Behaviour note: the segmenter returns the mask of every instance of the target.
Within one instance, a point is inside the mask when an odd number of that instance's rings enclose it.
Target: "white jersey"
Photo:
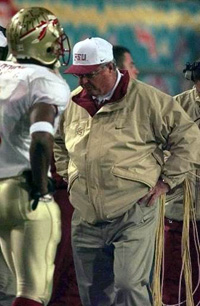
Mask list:
[[[69,87],[65,81],[60,75],[45,67],[32,64],[22,64],[22,65],[10,62],[6,62],[0,61],[0,178],[5,178],[19,175],[25,170],[30,169],[30,160],[29,153],[31,138],[29,131],[30,127],[29,112],[31,107],[36,103],[44,102],[44,103],[56,105],[58,110],[58,115],[55,121],[54,130],[56,130],[60,113],[65,109],[69,101],[70,95],[70,91]]]

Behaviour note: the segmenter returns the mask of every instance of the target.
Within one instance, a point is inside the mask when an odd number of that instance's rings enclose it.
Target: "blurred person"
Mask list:
[[[1,26],[5,27],[5,29],[8,22],[14,14],[16,14],[18,10],[17,7],[14,2],[17,2],[13,0],[0,0],[0,16]]]
[[[47,177],[52,156],[53,138],[61,112],[65,109],[69,100],[70,92],[69,87],[58,71],[60,57],[62,57],[63,64],[67,65],[69,58],[69,43],[66,50],[64,44],[68,39],[55,15],[44,8],[34,7],[20,10],[9,22],[6,33],[8,41],[9,51],[18,63],[6,61],[0,62],[0,151],[0,242],[5,261],[16,276],[16,297],[12,306],[32,306],[47,305],[51,294],[55,255],[57,246],[60,240],[61,233],[60,222],[60,210],[52,195],[54,188],[51,179]]]
[[[73,64],[64,72],[73,74],[78,77],[80,86],[72,92],[72,97],[67,111],[63,113],[55,140],[54,154],[56,162],[57,172],[67,180],[70,197],[70,201],[75,208],[72,219],[72,245],[79,292],[83,306],[109,306],[113,305],[148,306],[153,305],[150,286],[151,271],[155,252],[155,234],[157,226],[158,208],[158,198],[164,194],[184,180],[187,172],[194,168],[194,164],[200,164],[200,151],[193,150],[200,145],[199,130],[195,124],[173,98],[146,84],[130,78],[128,72],[116,69],[112,45],[107,41],[99,37],[95,37],[78,42],[73,49]],[[163,149],[169,145],[172,156],[164,165],[163,156]]]
[[[116,46],[113,46],[113,53],[116,64],[119,69],[126,70],[128,71],[130,78],[135,79],[137,79],[137,77],[139,73],[139,71],[136,66],[134,61],[133,60],[131,53],[129,49],[123,46],[118,45],[114,45]]]
[[[183,215],[184,186],[183,182],[168,194],[166,203],[165,222],[165,250],[164,275],[163,298],[163,302],[166,304],[175,304],[184,301],[186,297],[185,288],[186,285],[184,281],[181,282],[181,301],[179,301],[179,290],[182,265],[181,251],[182,245]],[[197,228],[197,232],[195,232],[195,228],[192,221],[190,221],[190,252],[192,267],[192,283],[193,295],[195,306],[199,305],[200,297],[200,268],[199,264],[200,256],[199,244],[200,230],[200,171],[197,170],[192,174],[187,175],[192,188],[192,194],[195,211],[195,221]],[[200,129],[200,60],[191,64],[188,62],[184,71],[186,78],[194,83],[193,88],[177,95],[174,97],[177,101],[197,125]],[[199,146],[193,149],[199,151]],[[182,303],[181,305],[186,305],[186,303]]]
[[[8,267],[8,266],[5,261],[0,246],[0,306],[9,306],[11,305],[13,300],[14,300],[16,288],[15,290],[15,277]],[[0,26],[0,60],[6,60],[8,53],[8,48],[6,36],[6,30],[4,27]]]
[[[0,60],[6,60],[8,53],[8,48],[6,34],[6,29],[4,27],[0,26]]]

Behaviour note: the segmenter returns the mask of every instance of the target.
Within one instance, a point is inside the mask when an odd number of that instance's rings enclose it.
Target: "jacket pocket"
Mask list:
[[[113,166],[112,170],[112,174],[117,177],[128,180],[142,183],[146,185],[151,188],[152,186],[153,188],[153,184],[144,179],[144,175],[132,172],[129,170],[127,170]],[[134,172],[134,169],[133,170]]]

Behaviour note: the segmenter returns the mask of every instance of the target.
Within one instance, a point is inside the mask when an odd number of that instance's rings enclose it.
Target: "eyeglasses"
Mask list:
[[[86,78],[91,80],[92,79],[98,75],[101,71],[103,69],[108,65],[106,63],[105,65],[101,65],[97,70],[91,73],[85,74],[73,74],[74,76],[83,79],[81,78]]]

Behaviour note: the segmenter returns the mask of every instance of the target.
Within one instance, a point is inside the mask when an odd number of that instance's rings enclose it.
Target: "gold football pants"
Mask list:
[[[5,179],[0,179],[0,243],[4,257],[9,267],[16,276],[16,290],[17,296],[28,298],[46,305],[51,296],[53,275],[54,271],[54,262],[57,246],[60,240],[61,233],[60,224],[60,211],[58,205],[52,200],[45,202],[40,201],[35,211],[32,210],[29,195],[29,186],[26,181],[26,177],[24,175]]]

